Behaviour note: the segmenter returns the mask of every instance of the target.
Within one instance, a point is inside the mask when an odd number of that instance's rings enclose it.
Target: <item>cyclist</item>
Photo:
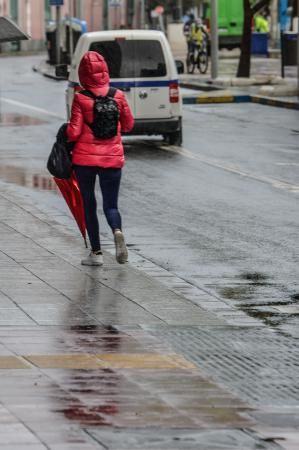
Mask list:
[[[192,51],[192,44],[191,33],[192,25],[193,25],[195,21],[195,17],[193,13],[189,13],[188,16],[189,17],[187,21],[184,24],[183,28],[183,32],[185,36],[187,44],[188,53]]]
[[[192,54],[196,48],[201,49],[204,40],[208,35],[207,31],[201,19],[197,18],[195,22],[191,25],[191,39],[192,45],[191,50]]]
[[[208,66],[208,53],[207,49],[208,39],[209,38],[207,30],[200,18],[198,18],[191,26],[191,30],[190,43],[188,48],[188,52],[186,60],[187,73],[193,73],[196,66],[202,74],[206,73]]]

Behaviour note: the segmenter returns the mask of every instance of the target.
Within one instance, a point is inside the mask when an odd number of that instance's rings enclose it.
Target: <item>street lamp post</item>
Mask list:
[[[211,78],[215,80],[218,76],[218,48],[219,44],[218,37],[218,1],[216,0],[211,0]]]

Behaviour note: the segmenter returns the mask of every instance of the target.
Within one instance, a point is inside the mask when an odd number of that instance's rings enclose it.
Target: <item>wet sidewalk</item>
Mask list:
[[[277,334],[262,323],[186,282],[130,251],[130,264],[121,267],[115,261],[112,240],[105,243],[104,268],[83,267],[78,263],[85,252],[80,236],[66,225],[61,213],[32,199],[9,185],[1,182],[0,207],[1,246],[0,299],[0,442],[2,450],[76,450],[104,449],[109,450],[210,450],[297,449],[299,444],[298,381],[297,365],[299,354],[295,339]]]

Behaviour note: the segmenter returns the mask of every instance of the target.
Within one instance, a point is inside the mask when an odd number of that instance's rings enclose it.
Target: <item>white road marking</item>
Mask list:
[[[275,165],[286,166],[299,166],[299,163],[289,162],[285,163],[281,162],[277,162],[276,164],[275,162]]]
[[[3,101],[9,104],[11,104],[17,106],[26,108],[36,112],[40,113],[53,117],[61,119],[65,121],[66,120],[65,117],[62,116],[55,113],[53,113],[45,109],[40,108],[29,104],[6,98],[1,97],[1,101]]]
[[[213,158],[209,158],[205,156],[199,154],[195,154],[191,151],[187,149],[182,147],[170,146],[161,146],[162,149],[170,152],[179,154],[188,158],[199,161],[210,166],[215,167],[228,172],[236,174],[240,176],[255,180],[263,183],[268,184],[276,188],[286,190],[290,192],[299,192],[299,185],[295,185],[284,181],[269,177],[261,175],[256,175],[252,173],[245,171],[238,167],[234,165],[228,165],[219,160]]]

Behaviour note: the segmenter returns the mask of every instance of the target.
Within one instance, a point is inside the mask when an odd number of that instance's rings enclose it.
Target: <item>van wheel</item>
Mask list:
[[[165,140],[169,145],[180,146],[182,145],[182,131],[180,128],[180,130],[175,132],[169,133],[163,136]]]

